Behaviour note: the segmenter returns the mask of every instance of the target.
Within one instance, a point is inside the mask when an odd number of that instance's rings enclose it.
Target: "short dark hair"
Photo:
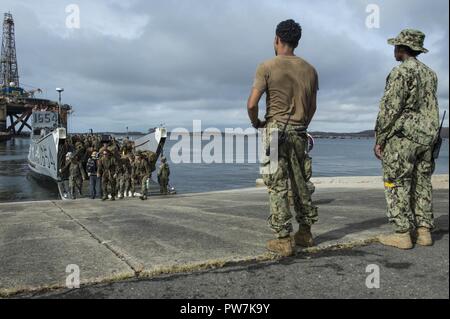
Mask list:
[[[294,49],[297,48],[299,42],[302,36],[302,28],[299,23],[298,23],[291,19],[279,23],[276,29],[276,34],[280,39],[282,42],[287,44]]]
[[[398,47],[399,49],[404,51],[410,56],[415,57],[419,56],[422,52],[413,50],[413,49],[408,46],[404,45],[398,45]]]

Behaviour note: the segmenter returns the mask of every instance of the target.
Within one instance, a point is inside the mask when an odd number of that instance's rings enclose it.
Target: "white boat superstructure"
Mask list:
[[[61,143],[62,145],[67,137],[66,128],[58,126],[58,112],[41,111],[37,111],[32,113],[32,124],[31,141],[29,150],[28,161],[29,166],[34,174],[59,182],[60,156],[59,151]]]

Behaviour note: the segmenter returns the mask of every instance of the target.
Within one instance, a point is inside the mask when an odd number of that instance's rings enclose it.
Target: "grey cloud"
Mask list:
[[[10,8],[16,18],[19,65],[22,82],[46,88],[46,97],[55,98],[54,86],[65,86],[64,100],[75,106],[74,130],[86,130],[95,125],[101,130],[121,130],[127,122],[129,127],[143,130],[164,121],[169,127],[185,126],[190,128],[193,119],[202,119],[205,126],[214,125],[218,127],[248,125],[245,105],[256,67],[260,62],[273,56],[272,43],[275,25],[281,20],[292,17],[303,24],[304,34],[298,53],[317,68],[320,78],[319,110],[311,129],[322,130],[354,131],[372,128],[387,74],[396,64],[392,56],[393,48],[387,45],[386,39],[397,34],[403,27],[415,27],[427,32],[432,51],[422,58],[440,75],[440,103],[448,103],[448,1],[391,0],[377,1],[352,0],[330,1],[229,1],[134,1],[123,3],[119,1],[79,1],[81,12],[81,29],[68,32],[64,25],[64,2],[47,0],[38,2],[0,0],[2,8]],[[366,4],[376,2],[381,7],[381,29],[369,30],[364,25]]]

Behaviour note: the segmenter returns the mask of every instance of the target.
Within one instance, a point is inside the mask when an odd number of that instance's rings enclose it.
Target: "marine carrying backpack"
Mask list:
[[[144,151],[142,154],[144,159],[146,160],[149,165],[151,173],[152,171],[153,173],[156,169],[157,154],[151,151]]]

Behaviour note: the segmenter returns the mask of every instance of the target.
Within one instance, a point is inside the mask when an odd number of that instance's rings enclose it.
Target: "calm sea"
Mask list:
[[[315,147],[311,154],[313,158],[315,177],[352,176],[376,176],[381,175],[381,169],[380,162],[374,158],[372,151],[374,140],[370,139],[317,139]],[[175,164],[171,163],[171,169],[170,184],[176,188],[178,193],[190,193],[253,187],[259,175],[259,169],[258,164]],[[29,171],[26,160],[28,152],[29,140],[25,138],[19,138],[0,144],[0,202],[33,200],[54,199],[58,198],[58,192],[54,185],[45,184],[29,175]],[[449,174],[449,141],[445,140],[442,149],[440,158],[437,163],[436,174]],[[166,145],[166,153],[168,156],[170,148],[177,142],[169,140]]]

